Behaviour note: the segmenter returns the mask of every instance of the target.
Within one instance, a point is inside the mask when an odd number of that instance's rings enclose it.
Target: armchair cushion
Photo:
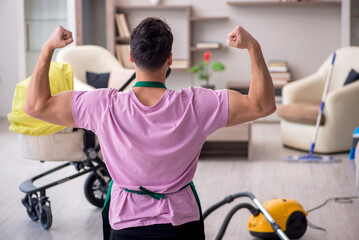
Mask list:
[[[351,69],[350,73],[349,73],[345,82],[344,85],[347,85],[348,84],[356,81],[359,80],[359,73],[357,72],[353,69]]]
[[[109,79],[110,73],[95,73],[87,71],[86,72],[86,79],[87,83],[95,88],[107,88],[108,86]]]
[[[320,102],[297,102],[299,103],[294,103],[286,105],[282,105],[278,107],[277,112],[278,115],[285,120],[298,123],[315,125],[317,119],[318,113],[320,106]],[[320,125],[324,125],[325,120],[325,116],[323,113],[321,120]]]

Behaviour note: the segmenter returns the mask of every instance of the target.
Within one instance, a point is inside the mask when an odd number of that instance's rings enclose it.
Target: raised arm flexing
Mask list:
[[[232,32],[228,34],[227,44],[231,47],[242,49],[248,49],[251,61],[252,69],[252,76],[248,95],[243,95],[236,91],[228,90],[229,106],[229,117],[227,126],[231,126],[250,121],[266,116],[272,113],[276,110],[274,95],[274,89],[272,81],[259,44],[242,26],[237,26]]]
[[[25,113],[35,118],[52,123],[65,126],[76,126],[72,114],[71,103],[72,91],[66,91],[54,96],[51,96],[49,80],[49,70],[52,56],[55,49],[64,47],[73,42],[72,33],[60,26],[59,26],[42,48],[38,61],[33,73],[28,87],[24,109]]]

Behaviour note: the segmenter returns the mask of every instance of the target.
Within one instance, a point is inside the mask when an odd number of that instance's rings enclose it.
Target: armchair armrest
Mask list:
[[[322,94],[324,87],[324,81],[319,73],[315,73],[307,77],[289,83],[284,86],[282,90],[282,97],[283,104],[289,104],[295,102],[314,102],[312,101],[320,102]]]

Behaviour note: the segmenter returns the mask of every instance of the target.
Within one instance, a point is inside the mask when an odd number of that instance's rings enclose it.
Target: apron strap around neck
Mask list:
[[[161,82],[144,81],[137,81],[133,87],[146,87],[159,88],[163,88],[167,89],[165,85]]]

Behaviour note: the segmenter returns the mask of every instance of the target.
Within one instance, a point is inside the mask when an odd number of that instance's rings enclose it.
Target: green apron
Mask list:
[[[110,239],[110,235],[111,227],[109,223],[109,209],[111,198],[111,192],[113,181],[114,180],[111,180],[107,193],[105,201],[102,212],[103,230],[103,238],[104,240],[108,240]],[[124,190],[128,192],[142,195],[146,195],[151,197],[157,200],[159,200],[165,196],[166,194],[155,193],[148,190],[140,186],[141,191],[137,191],[125,189]],[[187,184],[179,190],[177,192],[181,191],[189,185],[194,194],[195,197],[199,208],[200,216],[202,215],[202,211],[200,201],[194,184],[192,180],[189,184]]]
[[[113,181],[112,179],[109,186],[106,197],[102,211],[103,231],[103,239],[105,240],[109,240],[110,238],[111,227],[109,223],[109,209],[111,198],[111,192]],[[152,192],[148,190],[141,186],[139,188],[140,191],[136,191],[127,189],[123,189],[126,191],[132,193],[149,196],[157,200],[163,199],[165,197],[166,193],[163,194],[159,193]],[[149,87],[166,88],[164,84],[160,82],[145,82],[139,81],[133,86],[136,87]],[[192,191],[193,191],[195,197],[199,208],[200,216],[202,216],[202,211],[200,201],[194,184],[191,180],[191,182],[187,184],[179,190],[177,192],[181,191],[182,190],[188,186],[190,186]],[[168,193],[166,194],[170,194],[172,193]]]

